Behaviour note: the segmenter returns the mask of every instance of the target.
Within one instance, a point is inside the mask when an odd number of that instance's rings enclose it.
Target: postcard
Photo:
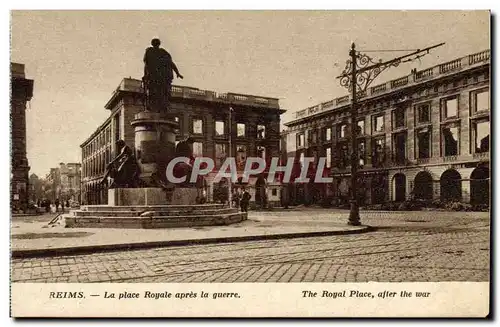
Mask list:
[[[490,11],[348,11],[340,10],[288,11],[158,10],[154,11],[12,10],[11,17],[10,96],[11,137],[10,220],[11,317],[311,317],[421,317],[487,318],[490,313],[490,206],[491,202],[490,127],[490,51]]]

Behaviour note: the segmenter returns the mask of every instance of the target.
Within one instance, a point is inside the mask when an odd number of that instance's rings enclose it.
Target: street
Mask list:
[[[206,282],[420,282],[457,281],[489,281],[490,248],[489,243],[489,214],[474,212],[436,212],[428,211],[406,212],[362,212],[361,217],[363,223],[375,227],[375,231],[361,234],[270,240],[149,249],[44,258],[12,259],[11,282],[170,282],[175,283]],[[250,212],[249,219],[264,221],[270,216],[287,222],[306,217],[318,223],[327,221],[332,214],[332,210],[322,209],[304,209],[299,211],[275,212]],[[346,212],[335,213],[347,216]]]

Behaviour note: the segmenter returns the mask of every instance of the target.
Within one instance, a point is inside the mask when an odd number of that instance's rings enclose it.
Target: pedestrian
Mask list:
[[[66,200],[66,206],[69,210],[70,207],[69,200]]]
[[[251,196],[249,192],[244,188],[243,187],[240,203],[241,211],[243,212],[247,212],[248,210],[249,202],[251,198]]]
[[[55,211],[57,214],[59,206],[60,202],[58,198],[57,198],[54,203],[55,205]]]
[[[234,204],[235,207],[238,208],[240,207],[240,192],[239,194],[238,189],[235,189],[234,194],[233,192],[232,200]]]
[[[37,207],[40,208],[41,206],[41,202],[39,198],[37,201]]]
[[[65,208],[65,202],[63,199],[61,202],[61,210],[63,214],[65,211],[64,212]]]

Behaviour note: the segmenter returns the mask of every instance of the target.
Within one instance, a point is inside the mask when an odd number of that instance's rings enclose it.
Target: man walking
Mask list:
[[[248,210],[249,202],[251,198],[251,196],[249,192],[244,188],[242,190],[242,194],[240,202],[241,211],[243,212],[247,212]]]

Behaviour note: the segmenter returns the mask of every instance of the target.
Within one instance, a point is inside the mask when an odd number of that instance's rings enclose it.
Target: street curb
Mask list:
[[[376,229],[370,226],[362,225],[359,229],[349,230],[310,232],[263,235],[256,235],[233,237],[205,238],[206,239],[191,239],[167,241],[160,241],[114,244],[97,245],[74,247],[43,249],[11,250],[11,258],[25,258],[48,257],[81,254],[90,254],[100,252],[114,252],[118,251],[170,247],[206,244],[228,243],[233,242],[244,242],[262,240],[285,239],[297,238],[356,234],[365,233]]]

